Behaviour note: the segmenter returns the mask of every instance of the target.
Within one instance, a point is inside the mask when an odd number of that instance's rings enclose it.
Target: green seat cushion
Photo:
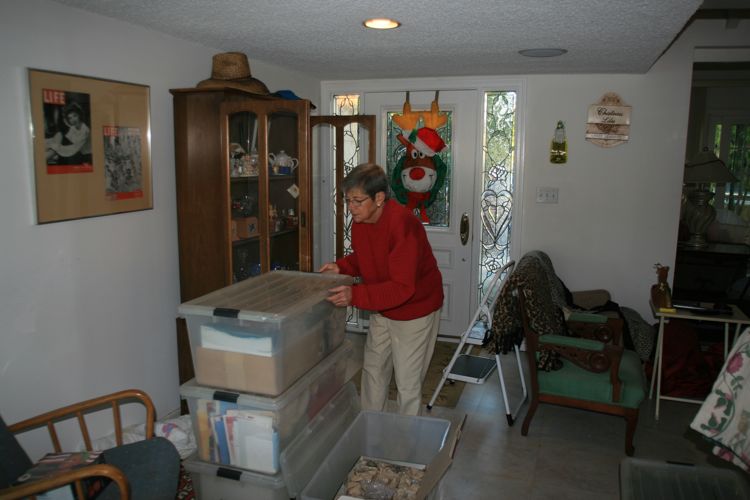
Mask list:
[[[551,344],[581,348],[591,351],[602,351],[604,348],[604,343],[600,341],[586,338],[550,334],[548,335],[540,336],[539,341],[541,348],[546,344]]]
[[[563,358],[563,368],[552,372],[538,371],[539,393],[590,401],[614,404],[630,408],[638,408],[645,396],[646,379],[641,362],[635,351],[625,350],[622,356],[618,374],[622,384],[620,401],[616,402],[612,401],[612,389],[609,372],[597,373],[588,371]]]

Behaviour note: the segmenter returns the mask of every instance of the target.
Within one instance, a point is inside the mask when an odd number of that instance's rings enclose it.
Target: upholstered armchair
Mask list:
[[[543,268],[533,260],[526,262],[522,260],[514,272],[523,271],[516,278],[516,295],[525,341],[531,379],[530,390],[530,405],[522,426],[522,435],[527,435],[532,420],[540,403],[549,403],[620,416],[626,419],[625,453],[633,455],[633,439],[636,429],[640,404],[645,396],[646,381],[640,359],[635,352],[626,349],[620,344],[615,317],[593,323],[572,324],[569,320],[566,328],[559,326],[561,312],[554,303],[545,284],[546,277]]]
[[[108,484],[96,499],[174,499],[178,488],[180,461],[179,454],[172,443],[162,437],[154,437],[155,410],[152,401],[146,393],[138,390],[126,390],[74,404],[33,417],[9,426],[0,417],[0,499],[6,500],[23,498],[68,485],[72,486],[76,499],[85,498],[84,481],[93,478],[103,478]],[[75,419],[86,450],[92,451],[92,442],[86,422],[85,415],[110,409],[113,420],[117,446],[103,452],[104,463],[94,464],[55,474],[41,480],[15,485],[17,479],[32,467],[33,463],[16,439],[16,435],[46,426],[55,452],[62,452],[57,425]],[[145,440],[124,445],[120,407],[129,403],[140,403],[146,410]],[[59,427],[69,428],[65,423]]]

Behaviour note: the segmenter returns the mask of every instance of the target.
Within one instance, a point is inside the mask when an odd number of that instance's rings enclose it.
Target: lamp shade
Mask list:
[[[739,181],[720,158],[706,148],[690,161],[685,164],[684,183],[689,184],[720,183],[729,183]]]

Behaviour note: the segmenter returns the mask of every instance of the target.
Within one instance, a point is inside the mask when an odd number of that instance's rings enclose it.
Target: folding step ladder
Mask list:
[[[494,306],[506,281],[514,269],[515,261],[510,261],[495,273],[488,285],[479,305],[461,338],[452,359],[443,371],[443,375],[427,407],[430,410],[447,380],[458,381],[475,384],[483,384],[497,367],[508,425],[512,426],[520,408],[527,399],[527,390],[522,365],[519,347],[514,345],[515,353],[523,395],[522,399],[516,408],[511,412],[499,353],[495,353],[494,359],[470,354],[473,346],[481,346],[485,339],[485,332],[491,329]],[[465,353],[461,352],[465,345],[467,348]]]

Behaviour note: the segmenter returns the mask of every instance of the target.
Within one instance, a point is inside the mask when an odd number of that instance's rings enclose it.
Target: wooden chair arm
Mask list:
[[[622,345],[622,335],[624,324],[622,318],[618,318],[608,317],[606,323],[593,323],[574,321],[567,321],[568,331],[575,336],[599,341],[607,344]]]
[[[91,440],[84,416],[86,414],[103,409],[109,406],[112,411],[116,441],[117,446],[123,445],[122,434],[122,423],[120,411],[120,406],[125,403],[140,402],[145,406],[146,412],[145,438],[148,439],[154,436],[155,409],[151,398],[143,391],[136,389],[128,389],[66,406],[19,422],[8,426],[9,431],[16,434],[40,427],[47,427],[55,452],[62,451],[55,425],[55,423],[73,418],[77,419],[86,450],[92,451]]]
[[[95,464],[56,474],[46,478],[12,487],[0,491],[0,500],[10,500],[26,498],[57,488],[67,485],[72,485],[75,489],[77,499],[85,499],[86,497],[82,482],[87,479],[105,477],[116,483],[120,493],[120,500],[126,500],[130,498],[130,487],[127,479],[120,469],[113,465],[107,464]]]
[[[620,401],[621,391],[621,382],[619,378],[619,369],[624,347],[619,345],[603,344],[593,349],[584,345],[576,345],[570,342],[562,343],[549,342],[544,338],[552,336],[542,336],[540,339],[539,348],[557,352],[564,358],[586,370],[597,373],[609,372],[611,383],[613,387],[613,402]],[[589,346],[592,341],[588,340]]]

